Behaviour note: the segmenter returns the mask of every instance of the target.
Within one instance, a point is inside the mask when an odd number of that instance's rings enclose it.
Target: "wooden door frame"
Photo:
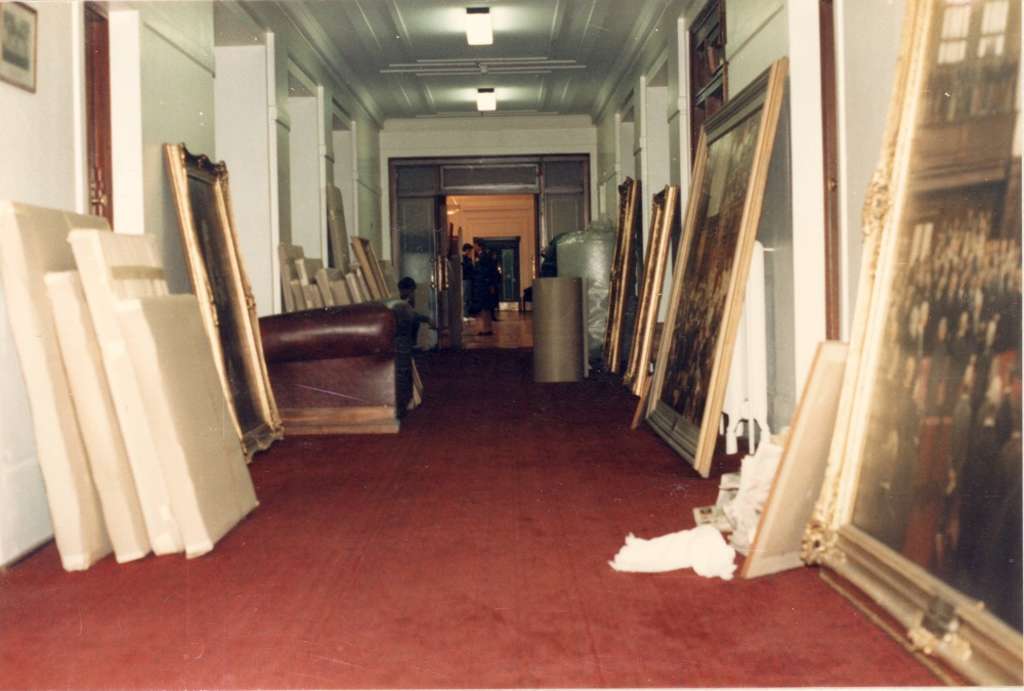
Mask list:
[[[84,49],[87,147],[88,213],[105,217],[113,226],[111,98],[109,21],[106,7],[95,2],[85,2],[84,7]]]
[[[841,307],[840,290],[842,275],[839,218],[837,101],[836,92],[836,64],[834,30],[834,0],[819,0],[819,17],[822,123],[824,217],[823,221],[824,235],[826,338],[835,341],[841,337]]]
[[[492,236],[474,237],[473,241],[479,240],[484,247],[488,247],[488,244],[492,242],[505,243],[514,243],[515,247],[515,279],[518,296],[516,300],[521,300],[523,289],[522,283],[520,275],[521,271],[521,264],[522,240],[521,236]],[[536,251],[535,254],[540,254]]]
[[[584,221],[586,225],[592,221],[591,168],[592,162],[589,152],[578,153],[459,156],[395,157],[388,158],[389,222],[389,233],[391,240],[391,260],[395,266],[399,266],[400,242],[397,220],[398,188],[397,168],[407,166],[436,166],[438,170],[436,188],[432,195],[447,195],[451,194],[471,196],[515,194],[532,194],[535,199],[535,239],[534,276],[540,276],[542,225],[545,221],[542,208],[544,198],[543,163],[553,161],[580,160],[584,168]],[[538,167],[538,175],[535,189],[519,188],[494,188],[482,187],[478,190],[462,189],[456,192],[445,192],[440,177],[440,168],[444,165],[481,165],[510,163],[535,163]],[[402,195],[407,196],[429,196],[425,193],[421,195]]]

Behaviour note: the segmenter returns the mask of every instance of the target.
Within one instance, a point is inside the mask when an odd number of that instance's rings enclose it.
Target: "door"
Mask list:
[[[520,238],[516,237],[490,238],[480,239],[486,249],[495,251],[497,255],[497,262],[501,276],[500,286],[499,301],[518,304],[520,297]]]
[[[441,234],[437,226],[438,215],[444,211],[444,197],[406,197],[396,200],[397,226],[400,249],[400,277],[409,276],[417,283],[416,310],[438,323],[439,315],[438,281],[439,241]]]

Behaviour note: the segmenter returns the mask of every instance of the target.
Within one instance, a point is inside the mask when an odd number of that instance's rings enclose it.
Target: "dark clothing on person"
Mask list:
[[[471,277],[472,294],[470,314],[476,315],[485,310],[495,310],[498,305],[498,275],[497,266],[488,253],[483,252],[477,262]]]

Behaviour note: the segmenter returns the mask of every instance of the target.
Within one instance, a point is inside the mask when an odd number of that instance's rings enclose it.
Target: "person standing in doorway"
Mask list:
[[[462,280],[463,302],[463,319],[468,318],[471,312],[472,298],[472,282],[475,269],[474,260],[473,245],[467,243],[462,245]]]
[[[479,239],[475,239],[473,247],[476,257],[472,279],[472,299],[470,315],[480,317],[480,330],[477,335],[492,335],[493,310],[497,305],[497,292],[494,277],[496,273],[496,267],[490,254]]]

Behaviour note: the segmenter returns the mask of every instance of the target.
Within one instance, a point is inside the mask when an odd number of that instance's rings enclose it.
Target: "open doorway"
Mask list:
[[[524,292],[532,285],[535,275],[537,250],[536,203],[535,194],[514,195],[449,195],[446,200],[448,218],[457,236],[461,236],[463,243],[471,243],[479,239],[486,248],[494,251],[501,274],[499,290],[499,308],[503,310],[519,310]]]

